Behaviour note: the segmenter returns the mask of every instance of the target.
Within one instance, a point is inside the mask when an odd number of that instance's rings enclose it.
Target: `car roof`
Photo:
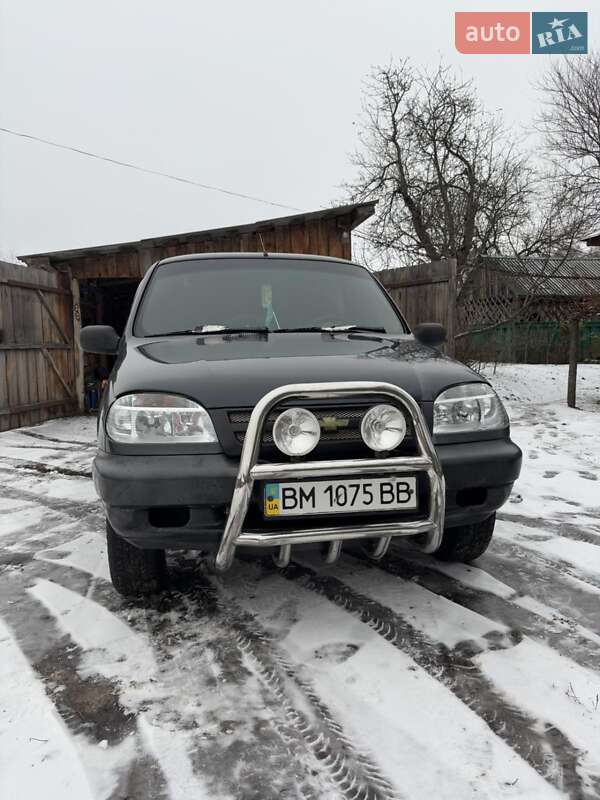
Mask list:
[[[367,268],[356,262],[331,256],[311,254],[285,253],[266,251],[268,252],[218,252],[178,255],[162,259],[156,262],[156,266],[171,263],[193,260],[236,259],[259,258],[270,258],[336,262],[344,264],[351,264],[365,269]]]

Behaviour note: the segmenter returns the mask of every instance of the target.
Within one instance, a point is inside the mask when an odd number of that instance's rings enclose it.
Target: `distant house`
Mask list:
[[[493,356],[499,360],[527,362],[563,362],[567,360],[568,341],[566,335],[566,324],[573,319],[583,320],[580,347],[582,360],[600,358],[600,257],[563,258],[547,258],[483,257],[480,268],[474,271],[461,291],[457,304],[457,331],[474,330],[499,323],[498,327],[469,336],[464,343],[465,354],[481,357]]]
[[[600,256],[564,259],[496,257],[483,257],[463,286],[458,285],[455,261],[451,259],[379,271],[377,275],[412,326],[422,322],[439,322],[447,328],[449,340],[447,352],[465,360],[561,363],[568,360],[569,338],[567,334],[568,322],[581,319],[580,360],[600,359]]]

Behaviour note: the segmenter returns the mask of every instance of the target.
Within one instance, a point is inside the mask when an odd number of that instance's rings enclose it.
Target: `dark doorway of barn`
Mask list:
[[[100,324],[112,326],[119,335],[123,334],[135,293],[139,284],[139,280],[121,279],[80,280],[81,326]],[[104,384],[109,374],[115,359],[111,356],[85,353],[83,359],[85,403],[86,410],[94,411],[98,406]]]

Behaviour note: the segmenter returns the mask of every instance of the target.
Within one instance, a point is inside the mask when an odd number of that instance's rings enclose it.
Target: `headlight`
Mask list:
[[[502,429],[508,425],[508,418],[503,405],[493,389],[489,385],[481,383],[471,383],[453,387],[441,393],[434,402],[434,421],[433,430],[434,434],[447,433],[457,433],[484,430]]]
[[[119,442],[147,444],[167,444],[180,442],[191,443],[213,443],[218,441],[210,416],[204,408],[197,403],[184,397],[157,393],[127,394],[117,399],[110,407],[106,422],[106,432],[112,440]]]
[[[275,421],[273,428],[273,439],[279,450],[289,456],[302,456],[312,451],[319,441],[320,435],[320,426],[318,420],[312,412],[302,408],[291,408],[280,414]]]
[[[393,405],[383,404],[370,408],[363,417],[361,424],[361,435],[366,444],[374,451],[390,451],[399,445],[405,437],[407,428],[405,418],[402,412]]]

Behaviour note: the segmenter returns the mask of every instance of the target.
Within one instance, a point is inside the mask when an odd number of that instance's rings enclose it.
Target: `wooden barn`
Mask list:
[[[162,258],[183,254],[213,252],[260,252],[264,247],[271,252],[319,254],[351,259],[351,231],[373,214],[376,203],[359,203],[256,222],[251,224],[158,237],[137,241],[19,256],[28,266],[0,263],[0,430],[35,424],[50,418],[83,411],[86,381],[94,379],[99,366],[108,367],[101,360],[83,355],[78,345],[79,331],[82,326],[101,322],[112,325],[120,333],[123,329],[137,285],[151,264]]]

